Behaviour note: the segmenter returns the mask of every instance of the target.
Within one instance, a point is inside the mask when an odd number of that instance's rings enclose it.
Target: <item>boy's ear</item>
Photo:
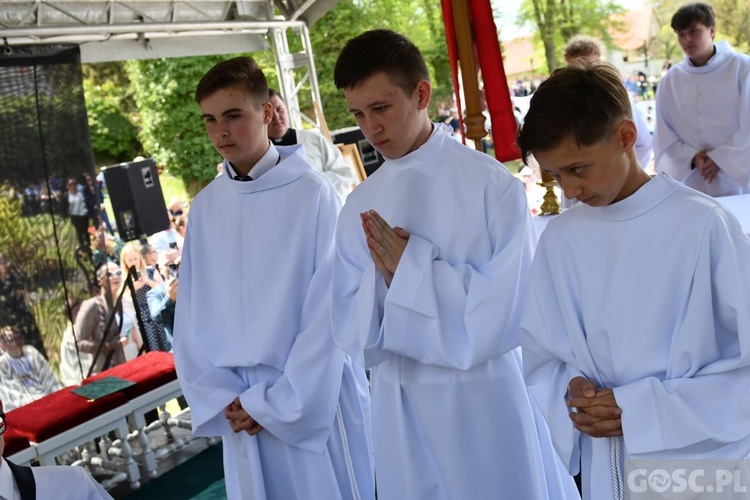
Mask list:
[[[637,141],[637,129],[633,120],[629,119],[623,119],[618,126],[616,134],[618,142],[620,143],[624,151],[629,151],[635,148],[635,145]]]
[[[270,124],[273,117],[273,104],[269,101],[262,104],[263,123],[266,125]]]
[[[427,108],[431,100],[431,84],[427,80],[423,80],[418,83],[417,87],[418,103],[418,109],[422,110]]]

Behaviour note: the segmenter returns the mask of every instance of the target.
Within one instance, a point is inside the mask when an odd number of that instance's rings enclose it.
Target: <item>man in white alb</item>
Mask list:
[[[275,146],[288,146],[300,144],[304,147],[305,154],[311,166],[317,171],[321,172],[330,181],[343,203],[358,181],[352,168],[346,163],[337,147],[316,130],[295,129],[290,127],[288,109],[279,92],[274,89],[269,89],[270,101],[273,107],[273,117],[268,126],[268,137]]]

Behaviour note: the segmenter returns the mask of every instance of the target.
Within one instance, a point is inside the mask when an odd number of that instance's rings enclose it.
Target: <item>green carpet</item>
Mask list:
[[[139,489],[126,496],[126,500],[150,500],[159,499],[198,500],[218,500],[227,498],[224,481],[222,451],[222,443],[219,442],[180,465],[145,484]]]

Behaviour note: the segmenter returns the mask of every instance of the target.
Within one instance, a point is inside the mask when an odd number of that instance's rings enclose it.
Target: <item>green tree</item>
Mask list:
[[[368,30],[378,28],[392,29],[409,37],[422,51],[430,71],[433,88],[432,108],[452,93],[451,75],[442,19],[442,12],[439,0],[342,0],[310,29],[310,34],[322,102],[329,128],[334,129],[355,125],[354,119],[349,112],[342,94],[333,84],[333,72],[336,60],[346,41]]]
[[[101,165],[128,161],[143,153],[141,145],[137,137],[138,130],[136,125],[138,118],[130,82],[124,71],[122,62],[90,64],[83,66],[84,88],[90,134],[95,163]]]
[[[333,74],[336,60],[346,41],[368,28],[362,28],[365,17],[365,11],[363,6],[350,0],[342,0],[310,29],[310,37],[314,58],[319,89],[328,127],[332,130],[354,125],[343,96],[340,91],[336,89],[333,79]]]
[[[750,53],[750,3],[746,0],[713,0],[712,4],[717,16],[718,33],[720,37],[725,37],[736,50],[746,53]]]
[[[194,194],[215,175],[214,164],[221,159],[207,138],[200,118],[200,112],[193,99],[196,84],[206,71],[226,57],[222,56],[203,57],[126,61],[125,70],[132,84],[139,120],[139,136],[147,156],[153,157],[158,164],[183,180],[189,193]]]
[[[559,65],[562,47],[569,39],[578,34],[589,34],[607,42],[609,38],[609,28],[618,28],[618,23],[611,17],[615,14],[621,12],[622,8],[612,0],[524,0],[519,11],[519,21],[537,27],[536,33],[537,41],[543,46],[548,73],[554,71]]]
[[[120,106],[121,98],[117,85],[113,81],[108,81],[100,85],[96,85],[89,80],[84,80],[90,137],[95,163],[99,165],[104,165],[132,160],[143,151],[137,136],[137,128],[128,116]]]

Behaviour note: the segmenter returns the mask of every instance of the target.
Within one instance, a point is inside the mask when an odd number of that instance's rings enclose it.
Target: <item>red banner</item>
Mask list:
[[[493,18],[490,0],[469,0],[475,47],[475,54],[484,84],[486,105],[492,122],[491,132],[496,157],[500,162],[521,158],[516,143],[517,127],[498,39],[497,29]],[[442,0],[442,5],[448,50],[460,117],[462,115],[457,70],[458,53],[455,28],[450,0]]]

